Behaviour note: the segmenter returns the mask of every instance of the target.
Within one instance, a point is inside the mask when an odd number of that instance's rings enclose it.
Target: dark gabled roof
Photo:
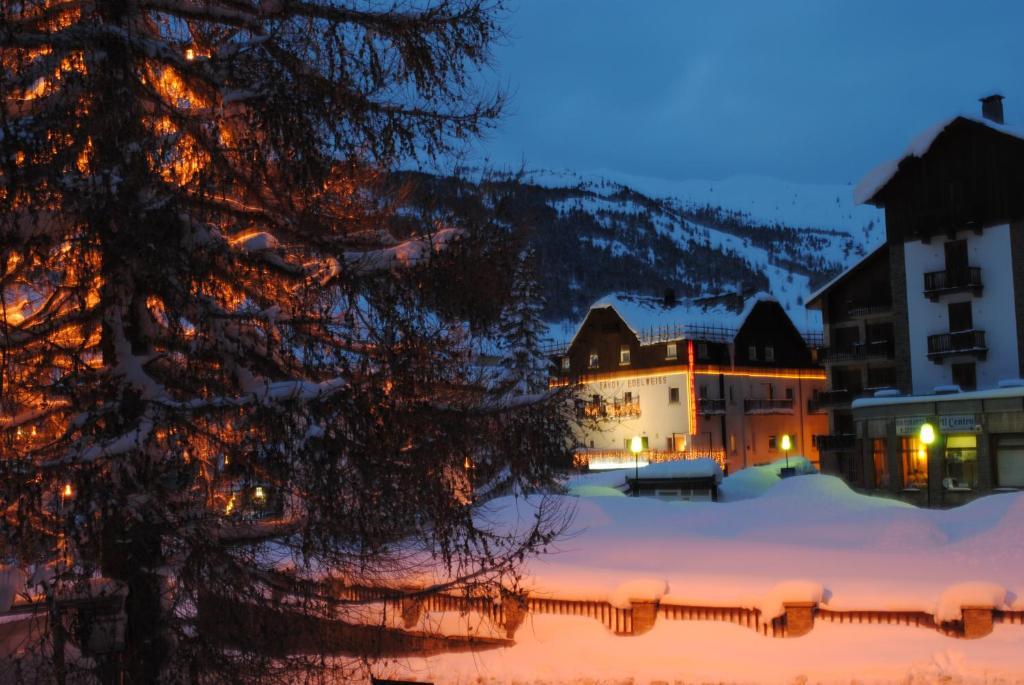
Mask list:
[[[819,301],[824,295],[834,287],[842,283],[850,276],[858,271],[865,266],[868,262],[882,251],[887,248],[887,243],[883,242],[845,270],[841,272],[811,294],[805,302],[805,307],[815,309],[813,305]]]

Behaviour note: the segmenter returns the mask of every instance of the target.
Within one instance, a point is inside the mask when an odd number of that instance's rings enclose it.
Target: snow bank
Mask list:
[[[569,488],[568,493],[571,495],[583,497],[602,497],[606,496],[617,497],[626,497],[625,493],[613,487],[598,485],[587,485],[583,484],[575,486]]]
[[[668,591],[668,584],[664,579],[641,578],[622,583],[611,592],[608,597],[608,602],[613,606],[624,609],[630,608],[633,601],[648,602],[659,601]]]
[[[721,501],[733,501],[753,498],[759,496],[781,480],[779,475],[782,468],[788,464],[785,458],[765,465],[755,466],[740,470],[724,479],[719,488],[719,497]],[[803,456],[795,455],[790,455],[788,459],[789,466],[795,468],[797,474],[811,474],[817,472],[813,464]]]
[[[998,584],[989,582],[964,582],[948,587],[941,595],[933,612],[934,617],[937,622],[943,622],[954,621],[962,619],[962,608],[967,607],[987,607],[1002,610],[1008,608],[1007,599],[1008,592],[1006,588]]]
[[[808,602],[817,605],[821,603],[825,595],[825,590],[821,583],[809,580],[791,580],[776,584],[762,599],[758,607],[761,612],[763,621],[776,618],[785,614],[785,603],[801,603]]]

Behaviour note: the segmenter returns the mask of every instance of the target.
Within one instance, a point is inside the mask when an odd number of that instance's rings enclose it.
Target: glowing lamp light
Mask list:
[[[69,498],[73,496],[73,489],[71,484],[68,483],[63,486],[62,491],[62,497]]]
[[[188,61],[192,61],[195,57],[195,53],[193,48],[186,48],[185,53],[185,59]]]
[[[792,447],[791,437],[787,434],[783,434],[781,437],[781,448],[785,451],[789,451]]]
[[[630,443],[630,451],[636,455],[643,451],[643,438],[640,436],[632,436]]]
[[[261,501],[265,499],[266,495],[263,486],[257,486],[254,490],[254,498]]]
[[[925,445],[929,446],[935,442],[936,436],[935,427],[931,424],[926,422],[921,425],[919,435],[920,442]]]

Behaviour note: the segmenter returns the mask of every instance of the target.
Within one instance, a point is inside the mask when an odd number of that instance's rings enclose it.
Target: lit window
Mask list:
[[[757,361],[757,348],[753,344],[748,347],[748,356],[749,360],[753,361]]]
[[[968,488],[977,487],[977,436],[972,434],[952,435],[947,437],[945,445],[945,477],[943,484],[947,489]]]
[[[903,472],[903,486],[907,488],[920,489],[927,488],[928,482],[927,466],[928,462],[928,451],[925,445],[921,444],[917,437],[902,437],[901,442],[901,452]]]
[[[765,361],[772,362],[775,360],[774,350],[774,346],[766,346],[764,355]]]
[[[671,342],[666,344],[666,359],[677,359],[677,343]]]
[[[589,362],[588,364],[589,368],[595,368],[599,366],[599,358],[598,353],[596,351],[589,353]]]
[[[570,370],[570,358],[567,356],[561,358],[561,367],[564,372]]]
[[[620,348],[620,365],[626,365],[630,364],[630,349],[628,345],[621,345]]]

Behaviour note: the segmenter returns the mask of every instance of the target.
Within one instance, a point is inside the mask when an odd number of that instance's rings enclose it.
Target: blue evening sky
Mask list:
[[[509,36],[495,51],[495,72],[511,93],[510,107],[497,128],[476,149],[498,167],[519,165],[587,171],[606,169],[625,174],[676,179],[699,178],[718,179],[737,174],[757,174],[810,183],[845,183],[856,180],[878,162],[896,156],[919,130],[956,112],[979,113],[978,97],[996,91],[1006,96],[1007,123],[1024,123],[1024,0],[735,0],[509,0],[511,12],[504,22]]]

